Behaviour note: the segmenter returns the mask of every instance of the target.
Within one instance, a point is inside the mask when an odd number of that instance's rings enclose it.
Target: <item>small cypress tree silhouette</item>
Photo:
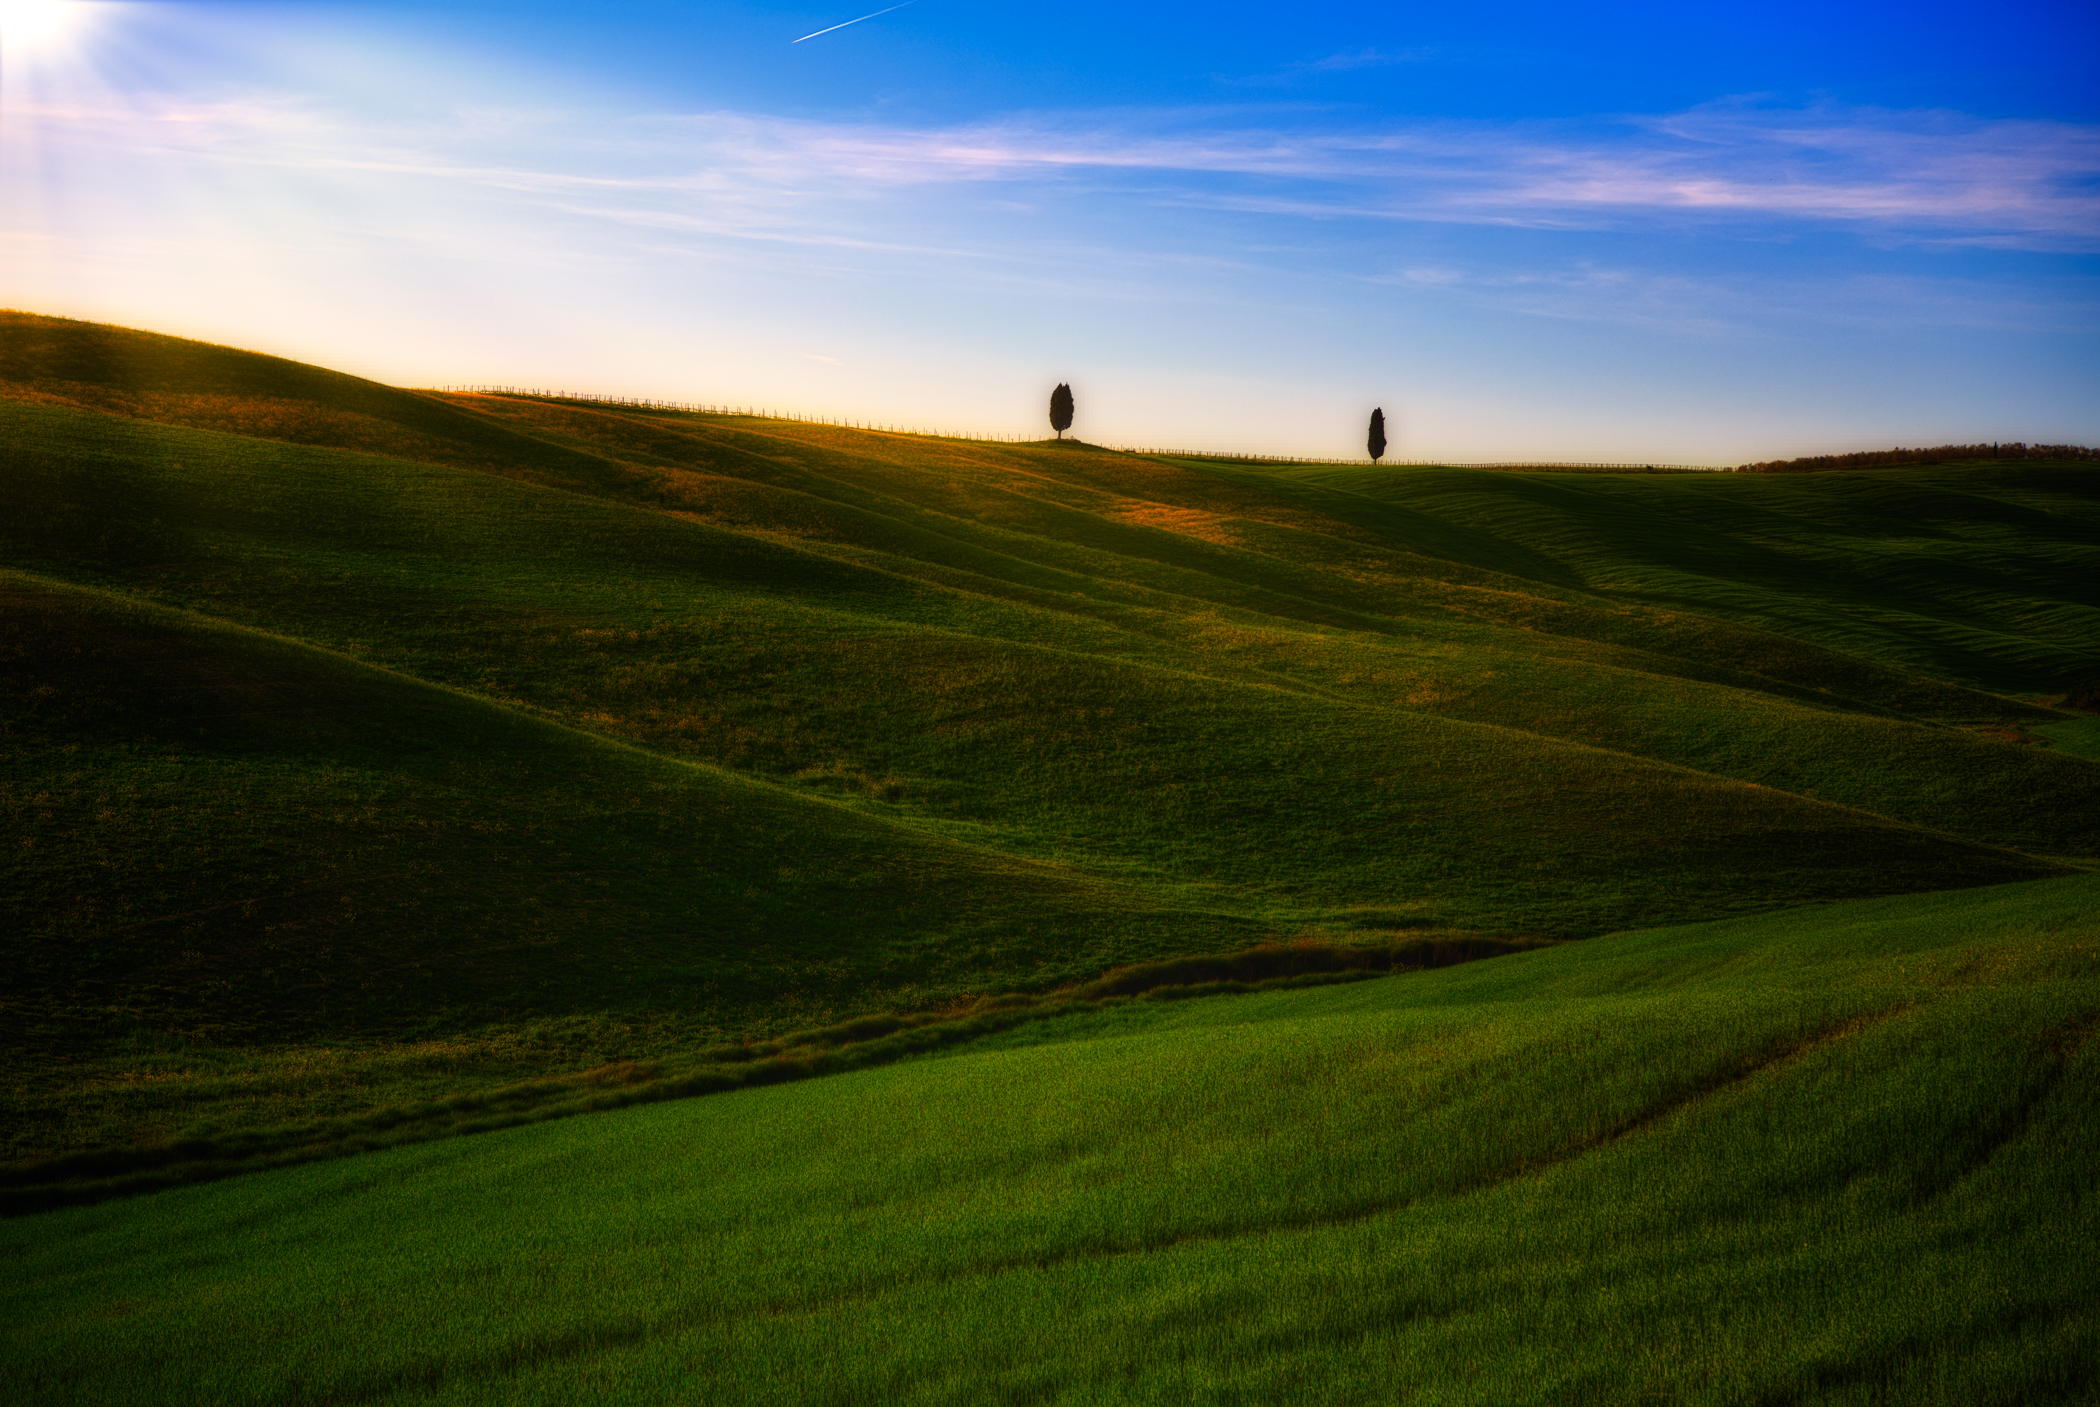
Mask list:
[[[1381,408],[1374,408],[1370,416],[1367,446],[1370,456],[1374,462],[1381,459],[1387,448],[1387,440],[1385,430],[1385,419]]]
[[[1052,393],[1049,405],[1049,417],[1051,425],[1061,440],[1064,431],[1070,428],[1074,415],[1074,400],[1069,384],[1060,383]]]

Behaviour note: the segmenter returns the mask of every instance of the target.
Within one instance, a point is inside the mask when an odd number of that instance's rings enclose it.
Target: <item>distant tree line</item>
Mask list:
[[[2034,445],[2014,442],[1964,445],[1947,445],[1930,448],[1906,448],[1819,456],[1737,465],[1737,472],[1790,473],[1865,467],[1918,465],[2000,459],[2100,460],[2100,449],[2067,445]]]

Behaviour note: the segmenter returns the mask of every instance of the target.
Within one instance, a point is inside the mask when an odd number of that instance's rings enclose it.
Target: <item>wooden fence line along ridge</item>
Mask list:
[[[778,412],[756,407],[630,397],[495,384],[442,385],[431,389],[443,392],[508,395],[566,402],[570,401],[694,413],[743,416],[939,438],[1023,442],[1027,436],[989,433],[957,434],[854,419],[837,419],[790,412]]]
[[[1031,437],[1019,434],[948,432],[766,410],[762,408],[620,396],[505,385],[444,385],[432,389],[444,392],[503,395],[717,415],[733,415],[967,441],[1030,442]],[[1237,462],[1351,466],[1460,467],[1486,469],[1569,471],[1642,471],[1719,473],[1734,472],[1732,468],[1681,464],[1520,461],[1461,463],[1449,460],[1417,460],[1315,457],[1230,453],[1121,445],[1094,445],[1101,449],[1162,457]]]

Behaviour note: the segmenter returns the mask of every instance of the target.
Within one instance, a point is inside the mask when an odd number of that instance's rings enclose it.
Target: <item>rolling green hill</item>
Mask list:
[[[1119,964],[1301,939],[1339,945],[1470,934],[1551,941],[1825,901],[2068,876],[2100,858],[2100,764],[2052,738],[2076,720],[2042,702],[2094,665],[2100,478],[2052,463],[1805,476],[1575,475],[1273,467],[881,434],[784,421],[403,391],[252,353],[24,313],[0,317],[0,808],[10,837],[0,901],[16,981],[4,993],[9,1154],[20,1160],[286,1125],[706,1049],[873,1012],[965,1010],[985,995],[1077,984]]]
[[[492,1018],[524,1008],[571,1014],[687,993],[733,994],[750,985],[771,1001],[790,990],[902,983],[953,970],[979,979],[985,950],[1025,943],[1034,930],[1126,929],[1139,943],[1160,917],[1126,886],[991,852],[811,793],[672,760],[284,639],[98,593],[19,577],[0,579],[16,683],[15,766],[37,822],[9,877],[18,934],[48,923],[39,955],[87,950],[66,974],[74,1000],[118,1009],[150,983],[158,1017],[220,1036],[418,1029],[434,1011]],[[1072,954],[1076,971],[1099,969],[1106,954]],[[1221,921],[1213,947],[1237,936]]]
[[[2100,613],[2089,584],[2100,571],[2100,523],[2093,518],[2092,463],[2005,464],[1853,472],[1826,481],[1747,475],[1482,475],[1447,470],[1401,475],[1356,469],[1299,469],[1284,477],[1321,491],[1318,502],[1369,527],[1399,515],[1424,515],[1476,529],[1506,570],[1668,609],[1715,615],[1941,677],[2015,692],[2100,670]]]
[[[948,1057],[458,1139],[0,1224],[0,1346],[17,1400],[55,1404],[123,1401],[545,1403],[1385,1402],[2046,1404],[2090,1402],[2100,1350],[2100,1208],[2091,1173],[2100,1156],[2100,875],[1626,933],[1409,977],[1201,1001],[1137,1001],[1019,1026]]]

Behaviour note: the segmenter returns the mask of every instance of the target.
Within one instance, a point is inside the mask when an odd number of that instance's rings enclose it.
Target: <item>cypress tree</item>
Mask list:
[[[1387,448],[1387,440],[1385,432],[1385,419],[1381,408],[1374,408],[1370,416],[1367,446],[1371,458],[1375,462],[1381,459]]]
[[[1072,424],[1074,413],[1074,400],[1069,384],[1060,383],[1052,393],[1049,405],[1050,423],[1060,439],[1062,435]]]

